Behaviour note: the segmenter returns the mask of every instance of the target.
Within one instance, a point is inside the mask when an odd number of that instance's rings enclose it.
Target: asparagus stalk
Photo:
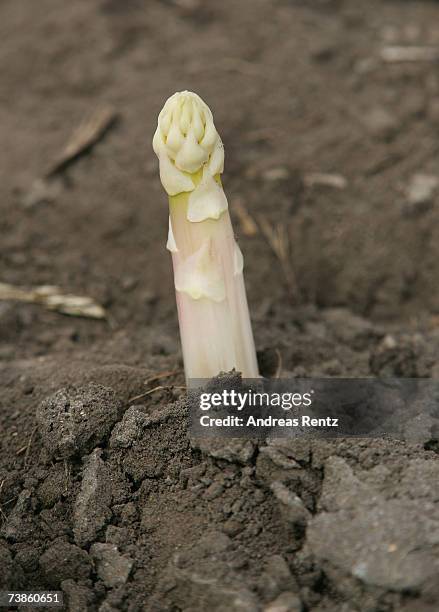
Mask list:
[[[161,182],[169,197],[169,227],[167,247],[172,256],[179,322],[186,379],[210,378],[234,368],[247,378],[254,378],[259,376],[243,276],[243,257],[234,237],[226,199],[220,177],[224,167],[224,151],[222,142],[215,127],[210,109],[198,95],[186,91],[176,93],[168,99],[159,115],[158,126],[153,139],[153,148],[159,160]]]

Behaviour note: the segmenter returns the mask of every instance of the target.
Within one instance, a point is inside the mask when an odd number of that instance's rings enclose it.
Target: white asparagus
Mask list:
[[[214,125],[211,110],[195,93],[179,92],[169,98],[159,116],[158,125],[153,142],[153,148],[159,159],[161,181],[169,197],[170,214],[167,249],[172,253],[174,277],[185,372],[187,381],[213,377],[222,371],[227,372],[234,368],[247,378],[254,378],[259,376],[243,276],[243,257],[234,237],[226,199],[220,179],[224,164],[224,148]]]

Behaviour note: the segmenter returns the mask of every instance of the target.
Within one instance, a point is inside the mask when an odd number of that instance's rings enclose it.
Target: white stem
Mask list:
[[[160,160],[162,182],[169,194],[170,208],[168,247],[172,254],[179,320],[185,370],[187,380],[211,377],[234,368],[248,378],[259,377],[243,277],[243,258],[234,237],[226,199],[219,177],[223,167],[223,149],[208,107],[194,94],[184,92],[169,99],[159,117],[159,124],[154,140],[154,148]]]

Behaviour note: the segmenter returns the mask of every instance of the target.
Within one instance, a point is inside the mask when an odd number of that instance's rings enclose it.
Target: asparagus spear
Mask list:
[[[175,94],[167,100],[158,118],[158,126],[153,139],[153,148],[159,159],[161,182],[169,197],[170,216],[167,247],[172,255],[180,331],[186,379],[209,378],[234,368],[247,378],[258,378],[258,369],[243,276],[243,257],[234,237],[225,194],[223,190],[220,176],[224,168],[224,151],[222,142],[215,127],[210,109],[198,95],[185,91]]]

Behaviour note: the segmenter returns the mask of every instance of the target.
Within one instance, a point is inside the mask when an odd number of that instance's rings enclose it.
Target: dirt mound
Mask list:
[[[20,398],[19,431],[30,431],[23,453],[4,455],[0,468],[2,523],[0,535],[4,588],[62,588],[72,609],[109,610],[274,610],[283,605],[286,610],[337,610],[347,600],[353,609],[414,609],[438,598],[437,539],[439,520],[436,485],[439,466],[434,450],[434,433],[426,427],[418,444],[379,440],[345,441],[275,440],[269,441],[191,439],[187,432],[188,398],[180,387],[182,373],[173,374],[153,393],[150,382],[145,393],[146,369],[115,366],[90,369],[81,360],[47,378],[52,367],[36,360],[20,364],[11,363],[2,369],[3,409]],[[305,329],[295,331],[295,348],[301,351],[300,375],[325,375],[330,369],[345,377],[355,369],[368,376],[378,369],[376,355],[381,355],[380,368],[393,375],[408,356],[417,374],[432,375],[439,338],[403,333],[383,337],[382,329],[346,311],[325,311],[301,316]],[[23,380],[23,371],[27,372],[25,391],[18,394],[16,381]],[[295,355],[285,353],[286,364],[293,368]],[[318,356],[313,350],[316,330],[320,339]],[[12,437],[11,450],[17,447]]]

